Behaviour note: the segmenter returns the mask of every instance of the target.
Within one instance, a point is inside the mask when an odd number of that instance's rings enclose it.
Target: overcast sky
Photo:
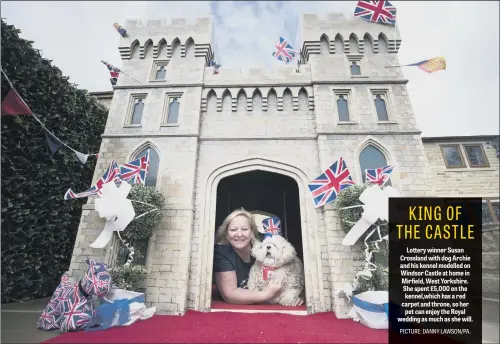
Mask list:
[[[344,12],[351,17],[357,1],[323,2],[252,2],[248,1],[228,2],[107,2],[103,1],[85,2],[78,1],[66,2],[31,2],[1,1],[1,15],[8,24],[12,24],[22,31],[21,37],[34,41],[35,48],[41,49],[44,57],[52,60],[73,82],[90,91],[112,91],[107,68],[99,61],[104,60],[121,67],[121,60],[118,50],[119,35],[112,26],[115,21],[123,25],[126,18],[138,18],[143,20],[169,18],[193,18],[211,15],[215,18],[215,31],[218,43],[217,60],[224,67],[253,67],[272,68],[280,63],[271,56],[275,39],[280,35],[294,43],[300,13]],[[408,88],[415,114],[424,136],[499,134],[499,2],[441,2],[391,1],[398,10],[398,25],[402,38],[402,44],[398,53],[401,64],[407,64],[438,56],[445,56],[448,70],[428,74],[415,67],[405,67],[404,76],[409,79]]]

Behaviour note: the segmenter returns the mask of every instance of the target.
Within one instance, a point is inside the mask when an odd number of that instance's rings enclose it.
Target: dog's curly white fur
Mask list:
[[[256,260],[250,271],[248,285],[249,290],[265,290],[269,282],[276,279],[282,279],[283,283],[283,291],[277,296],[268,301],[268,303],[289,306],[296,304],[302,296],[304,288],[304,271],[303,264],[297,256],[295,248],[284,238],[278,235],[274,235],[265,239],[261,242],[256,242],[251,251]],[[272,273],[268,279],[264,278],[264,270],[270,268]]]

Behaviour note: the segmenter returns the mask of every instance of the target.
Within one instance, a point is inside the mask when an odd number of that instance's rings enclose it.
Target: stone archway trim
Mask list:
[[[321,310],[321,304],[324,299],[320,245],[317,233],[317,214],[312,206],[307,206],[306,189],[309,179],[305,173],[296,167],[286,164],[264,159],[257,158],[239,161],[220,167],[212,172],[205,180],[205,200],[203,210],[201,234],[202,241],[201,264],[199,275],[200,286],[198,292],[200,310],[209,310],[211,301],[211,290],[213,266],[212,261],[214,242],[213,228],[215,228],[216,194],[218,184],[223,178],[233,175],[250,171],[259,170],[280,174],[290,177],[296,181],[299,191],[299,197],[303,246],[306,283],[306,295],[308,308],[313,312]]]

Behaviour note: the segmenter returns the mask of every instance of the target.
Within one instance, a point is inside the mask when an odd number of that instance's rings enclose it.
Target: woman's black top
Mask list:
[[[220,245],[216,244],[214,250],[214,272],[218,272],[235,271],[237,278],[237,284],[239,288],[246,288],[247,286],[250,269],[255,262],[255,258],[251,257],[251,261],[248,263],[244,262],[242,258],[235,252],[231,245]]]

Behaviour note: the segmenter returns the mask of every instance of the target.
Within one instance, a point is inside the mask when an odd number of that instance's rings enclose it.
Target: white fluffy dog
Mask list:
[[[250,270],[248,286],[249,290],[265,290],[270,281],[276,279],[282,279],[283,283],[283,290],[279,295],[268,301],[271,304],[279,304],[285,306],[290,306],[295,304],[302,295],[305,281],[303,264],[297,256],[295,249],[286,239],[279,235],[274,235],[264,239],[261,243],[257,242],[253,247],[251,253],[257,260]]]

